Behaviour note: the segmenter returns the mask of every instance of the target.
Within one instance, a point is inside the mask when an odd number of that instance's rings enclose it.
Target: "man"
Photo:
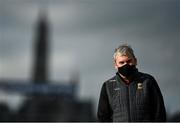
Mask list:
[[[155,79],[151,75],[139,72],[137,68],[136,69],[137,61],[137,60],[131,47],[127,45],[122,45],[115,49],[114,58],[114,66],[117,71],[118,71],[115,76],[105,82],[104,83],[102,87],[100,96],[99,101],[97,116],[99,121],[118,121],[129,122],[146,121],[150,122],[155,121],[160,121],[162,122],[166,120],[166,113],[163,98],[161,92]]]

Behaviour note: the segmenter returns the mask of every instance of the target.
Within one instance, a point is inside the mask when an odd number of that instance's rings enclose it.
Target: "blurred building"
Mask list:
[[[78,76],[73,77],[70,82],[59,82],[62,84],[52,84],[48,79],[48,61],[49,43],[48,39],[49,29],[48,27],[49,25],[45,15],[40,15],[37,25],[35,42],[34,57],[34,64],[33,68],[32,79],[28,82],[24,82],[16,80],[0,80],[0,90],[6,92],[10,94],[13,93],[17,93],[26,97],[25,101],[22,104],[16,112],[12,112],[10,108],[4,103],[0,103],[0,121],[57,121],[96,121],[93,112],[93,106],[91,101],[83,101],[76,98],[76,91],[78,87]]]

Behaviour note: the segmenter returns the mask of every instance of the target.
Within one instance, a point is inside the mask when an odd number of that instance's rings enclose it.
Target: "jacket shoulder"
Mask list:
[[[114,87],[116,83],[116,76],[113,76],[113,77],[104,82],[104,85],[106,89],[106,91],[108,98],[110,106],[112,107],[112,100]]]
[[[149,83],[150,85],[154,83],[156,84],[157,83],[155,79],[152,75],[145,73],[139,72],[140,74],[140,78],[139,76],[140,80],[140,81]]]
[[[155,78],[151,75],[146,73],[139,72],[140,76],[140,78],[148,79],[153,80]]]
[[[105,83],[109,84],[108,83],[116,82],[116,76],[114,76],[104,82]]]

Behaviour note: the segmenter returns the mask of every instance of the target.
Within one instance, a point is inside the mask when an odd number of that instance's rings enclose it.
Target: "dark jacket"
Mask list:
[[[105,82],[104,83],[102,87],[99,101],[98,110],[97,116],[99,121],[121,121],[125,122],[130,121],[134,122],[137,121],[160,121],[162,122],[166,120],[166,113],[163,98],[157,83],[155,79],[150,75],[138,72],[136,72],[131,83],[128,85],[124,83],[118,73],[112,78]]]

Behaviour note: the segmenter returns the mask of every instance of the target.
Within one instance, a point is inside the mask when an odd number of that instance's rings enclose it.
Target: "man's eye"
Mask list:
[[[119,64],[124,64],[124,62],[119,62]]]
[[[129,63],[132,61],[132,60],[131,59],[126,62]]]

